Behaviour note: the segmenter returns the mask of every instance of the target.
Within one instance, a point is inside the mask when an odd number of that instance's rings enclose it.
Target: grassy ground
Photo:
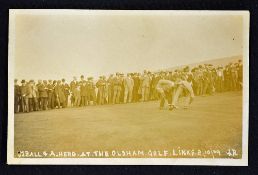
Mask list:
[[[219,150],[222,154],[218,154],[214,157],[229,157],[226,153],[227,149],[231,148],[236,150],[238,155],[233,158],[241,158],[242,120],[242,96],[241,92],[228,92],[206,97],[196,97],[191,107],[186,110],[181,108],[173,111],[165,110],[159,110],[159,102],[157,101],[116,105],[91,106],[83,108],[69,108],[21,114],[15,114],[15,134],[14,143],[15,155],[18,156],[17,152],[25,150],[35,152],[50,151],[52,150],[56,152],[63,151],[71,151],[78,152],[78,156],[80,152],[93,151],[110,151],[115,150],[118,152],[124,150],[143,150],[147,154],[135,156],[137,157],[149,157],[148,150],[155,150],[159,151],[167,150],[171,151],[174,149],[179,152],[181,150],[201,150],[202,154],[197,156],[181,155],[170,155],[167,157],[212,157],[212,155],[206,154],[208,150]],[[158,158],[163,156],[154,156]],[[94,157],[92,153],[91,157]]]

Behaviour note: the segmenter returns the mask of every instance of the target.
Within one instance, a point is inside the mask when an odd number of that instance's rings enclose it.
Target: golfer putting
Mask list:
[[[178,108],[176,105],[180,96],[184,90],[186,93],[186,97],[185,102],[184,109],[188,109],[189,105],[193,102],[194,97],[194,93],[192,87],[191,82],[188,81],[184,78],[181,79],[181,80],[176,83],[172,81],[163,79],[159,80],[158,85],[157,83],[156,89],[160,96],[160,109],[164,109],[164,105],[166,100],[167,100],[169,108],[169,110],[174,110],[172,109]],[[175,90],[174,97],[173,95],[173,91],[176,86],[177,84],[177,88]]]

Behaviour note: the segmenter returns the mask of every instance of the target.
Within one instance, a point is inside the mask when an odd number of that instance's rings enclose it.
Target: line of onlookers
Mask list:
[[[75,76],[69,84],[64,79],[60,80],[38,80],[37,84],[34,80],[24,81],[26,80],[21,80],[20,85],[17,79],[15,79],[14,96],[14,109],[15,113],[22,112],[27,112],[51,109],[60,108],[65,108],[69,106],[74,107],[93,105],[115,104],[147,101],[152,100],[156,100],[160,97],[155,88],[160,79],[167,79],[175,82],[180,80],[183,76],[187,76],[188,81],[191,82],[195,95],[209,95],[218,92],[241,90],[242,86],[243,70],[242,61],[240,60],[235,63],[230,63],[224,66],[214,66],[210,64],[199,65],[191,69],[187,66],[171,71],[166,71],[152,72],[144,70],[144,73],[127,73],[126,75],[122,73],[117,73],[109,75],[109,77],[104,76],[100,76],[98,80],[94,81],[93,77],[86,78],[81,74],[79,81]]]

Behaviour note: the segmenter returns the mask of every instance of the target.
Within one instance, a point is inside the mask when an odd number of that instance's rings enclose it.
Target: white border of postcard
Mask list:
[[[17,10],[11,9],[9,11],[9,39],[8,62],[8,135],[7,164],[51,164],[55,165],[59,164],[68,165],[209,165],[232,166],[248,166],[248,132],[249,98],[249,25],[250,15],[249,11],[187,11],[181,10],[177,11],[165,10],[117,10],[61,10],[25,9]],[[14,113],[13,108],[14,88],[14,60],[15,30],[15,14],[38,14],[42,15],[57,14],[81,15],[85,14],[96,15],[106,13],[117,15],[122,14],[135,14],[146,15],[150,14],[155,15],[155,14],[192,15],[239,15],[243,16],[243,64],[244,68],[243,93],[243,116],[242,120],[243,126],[242,131],[242,159],[236,159],[216,158],[212,159],[208,158],[14,158]]]

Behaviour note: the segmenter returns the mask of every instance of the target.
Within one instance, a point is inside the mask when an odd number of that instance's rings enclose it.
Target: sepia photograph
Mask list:
[[[249,86],[249,11],[192,11],[152,10],[14,10],[9,10],[8,87],[8,164],[81,164],[100,165],[104,164],[123,165],[199,165],[248,166],[248,130]]]

